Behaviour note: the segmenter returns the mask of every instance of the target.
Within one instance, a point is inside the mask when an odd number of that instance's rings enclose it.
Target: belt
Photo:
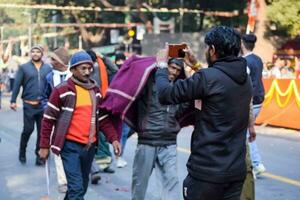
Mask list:
[[[39,105],[41,103],[39,101],[25,100],[24,101],[25,103],[35,106],[35,105]]]

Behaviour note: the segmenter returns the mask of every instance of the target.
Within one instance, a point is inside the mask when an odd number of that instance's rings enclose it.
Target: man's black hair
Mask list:
[[[254,49],[257,38],[256,37],[254,34],[246,34],[242,36],[242,41],[244,45],[247,50],[252,51]]]
[[[122,60],[126,60],[126,57],[123,52],[119,51],[120,52],[116,52],[115,55],[115,61]]]
[[[93,62],[96,62],[97,58],[96,53],[92,50],[87,50],[86,52],[89,54]]]
[[[213,45],[217,54],[218,58],[221,58],[229,56],[238,56],[241,46],[241,37],[239,33],[232,28],[224,26],[218,26],[213,28],[206,34],[204,42],[208,45],[211,49]]]

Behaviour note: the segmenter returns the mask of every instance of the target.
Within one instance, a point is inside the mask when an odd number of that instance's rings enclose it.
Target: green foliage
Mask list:
[[[270,22],[275,24],[277,29],[277,32],[283,32],[287,34],[288,36],[295,37],[300,35],[300,1],[298,0],[273,0],[269,6],[267,10],[268,11],[267,15],[268,19]]]

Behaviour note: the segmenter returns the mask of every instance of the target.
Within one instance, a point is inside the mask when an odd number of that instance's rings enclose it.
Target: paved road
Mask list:
[[[0,136],[2,140],[0,144],[0,199],[7,200],[36,200],[47,194],[45,172],[44,167],[36,167],[34,164],[35,159],[34,152],[35,133],[31,136],[27,156],[28,160],[26,165],[22,165],[17,161],[19,139],[22,126],[22,110],[20,109],[16,112],[11,111],[7,108],[8,104],[8,100],[5,96],[3,104],[3,108],[0,112]],[[259,129],[263,134],[258,134],[258,143],[263,159],[268,171],[266,174],[256,181],[256,200],[300,200],[300,171],[299,173],[300,162],[299,158],[300,152],[300,134],[291,136],[282,134],[280,129],[276,129],[271,132],[276,134],[266,135],[267,129]],[[112,175],[106,174],[102,174],[102,179],[99,185],[90,185],[85,199],[92,200],[100,199],[103,200],[125,200],[130,199],[130,188],[133,157],[136,145],[136,137],[129,138],[126,148],[125,158],[129,163],[127,167],[120,169],[116,169],[116,173]],[[178,171],[181,184],[186,174],[186,169],[185,165],[189,154],[189,147],[191,132],[191,128],[185,128],[180,133],[178,139]],[[63,199],[63,195],[58,193],[54,167],[52,160],[51,164],[50,190],[52,199],[57,200]],[[154,173],[150,181],[146,198],[148,200],[155,200],[159,199],[159,188]]]

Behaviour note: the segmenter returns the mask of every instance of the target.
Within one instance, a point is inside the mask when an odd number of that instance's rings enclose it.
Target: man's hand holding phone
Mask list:
[[[157,66],[160,68],[167,68],[167,64],[169,55],[169,47],[167,42],[165,45],[165,48],[158,51],[156,57]]]

